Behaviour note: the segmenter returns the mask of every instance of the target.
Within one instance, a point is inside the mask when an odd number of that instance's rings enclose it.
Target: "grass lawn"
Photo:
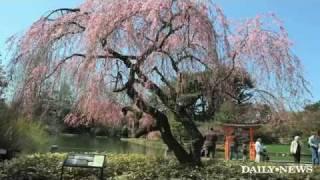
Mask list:
[[[273,153],[289,153],[290,147],[290,145],[276,144],[268,144],[266,145],[265,145],[267,149],[268,152]],[[302,154],[310,154],[310,150],[309,149],[306,145],[302,145]]]
[[[290,145],[276,144],[268,144],[270,145],[266,145],[267,153],[268,151],[271,160],[282,161],[293,161],[293,157],[291,156],[289,152],[290,148]],[[309,148],[305,145],[302,146],[302,151],[301,162],[311,162],[311,154]]]

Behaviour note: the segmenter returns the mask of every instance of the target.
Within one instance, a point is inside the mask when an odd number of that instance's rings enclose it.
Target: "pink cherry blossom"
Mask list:
[[[71,125],[97,123],[121,124],[123,117],[120,110],[125,106],[133,106],[137,99],[129,99],[126,85],[131,85],[138,93],[138,100],[148,102],[149,93],[159,97],[159,104],[168,107],[173,105],[159,96],[164,94],[170,97],[177,98],[178,90],[172,82],[178,79],[180,75],[187,72],[194,73],[210,70],[215,76],[223,69],[231,69],[235,72],[246,71],[256,83],[256,87],[272,93],[279,99],[303,98],[306,92],[305,80],[299,58],[294,55],[291,50],[293,43],[289,38],[284,23],[273,14],[264,14],[244,20],[236,21],[227,19],[221,7],[212,5],[211,1],[201,0],[121,0],[114,1],[104,0],[86,0],[79,8],[53,11],[50,15],[41,18],[33,24],[25,34],[18,41],[12,61],[17,70],[22,67],[24,80],[16,94],[16,99],[23,98],[26,107],[30,105],[39,90],[46,84],[51,84],[51,89],[57,89],[64,79],[68,79],[76,97],[72,113],[67,116],[65,121]],[[222,83],[223,78],[214,76],[209,78],[205,77],[200,81],[205,81],[207,92],[215,88],[217,83]],[[152,124],[151,118],[143,117],[147,124]],[[134,76],[129,74],[134,71]]]

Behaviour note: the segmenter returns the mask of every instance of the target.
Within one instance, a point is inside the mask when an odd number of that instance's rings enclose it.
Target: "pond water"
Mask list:
[[[87,135],[62,134],[61,134],[55,136],[51,136],[46,144],[44,144],[38,148],[37,148],[36,152],[49,152],[52,145],[57,145],[58,147],[57,152],[96,152],[119,153],[139,153],[149,155],[160,156],[164,156],[164,149],[158,148],[146,147],[142,145],[133,144],[128,142],[122,141],[118,138],[100,137],[94,137]]]

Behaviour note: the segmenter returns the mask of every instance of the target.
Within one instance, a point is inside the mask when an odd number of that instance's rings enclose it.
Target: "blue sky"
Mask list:
[[[306,77],[310,83],[313,96],[312,100],[315,101],[320,100],[320,61],[319,59],[320,47],[319,43],[320,39],[320,0],[307,0],[303,1],[299,0],[213,0],[222,7],[229,18],[236,19],[241,19],[254,16],[257,14],[272,12],[276,13],[279,18],[283,20],[291,38],[295,44],[293,49],[295,53],[302,61]],[[5,54],[4,42],[7,38],[16,33],[20,33],[27,29],[30,25],[42,15],[50,10],[63,7],[74,7],[84,1],[82,0],[2,0],[0,3],[0,20],[1,24],[0,31],[0,53]]]

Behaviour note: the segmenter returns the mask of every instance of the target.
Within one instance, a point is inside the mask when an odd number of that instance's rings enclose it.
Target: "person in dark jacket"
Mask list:
[[[290,153],[292,154],[294,158],[294,162],[296,163],[300,163],[301,149],[301,145],[299,139],[300,139],[299,136],[295,136],[293,141],[291,143],[290,149]]]
[[[205,136],[204,146],[205,154],[206,157],[209,157],[211,153],[211,157],[214,158],[215,154],[216,147],[217,135],[214,133],[213,128],[210,128],[210,130]]]
[[[249,152],[248,147],[246,143],[244,143],[243,142],[241,151],[242,153],[242,160],[244,161],[248,159],[248,156]]]
[[[233,140],[230,146],[231,153],[230,154],[230,160],[234,159],[237,160],[238,160],[239,156],[239,146],[240,144],[239,137],[233,133],[232,136],[233,136]]]

